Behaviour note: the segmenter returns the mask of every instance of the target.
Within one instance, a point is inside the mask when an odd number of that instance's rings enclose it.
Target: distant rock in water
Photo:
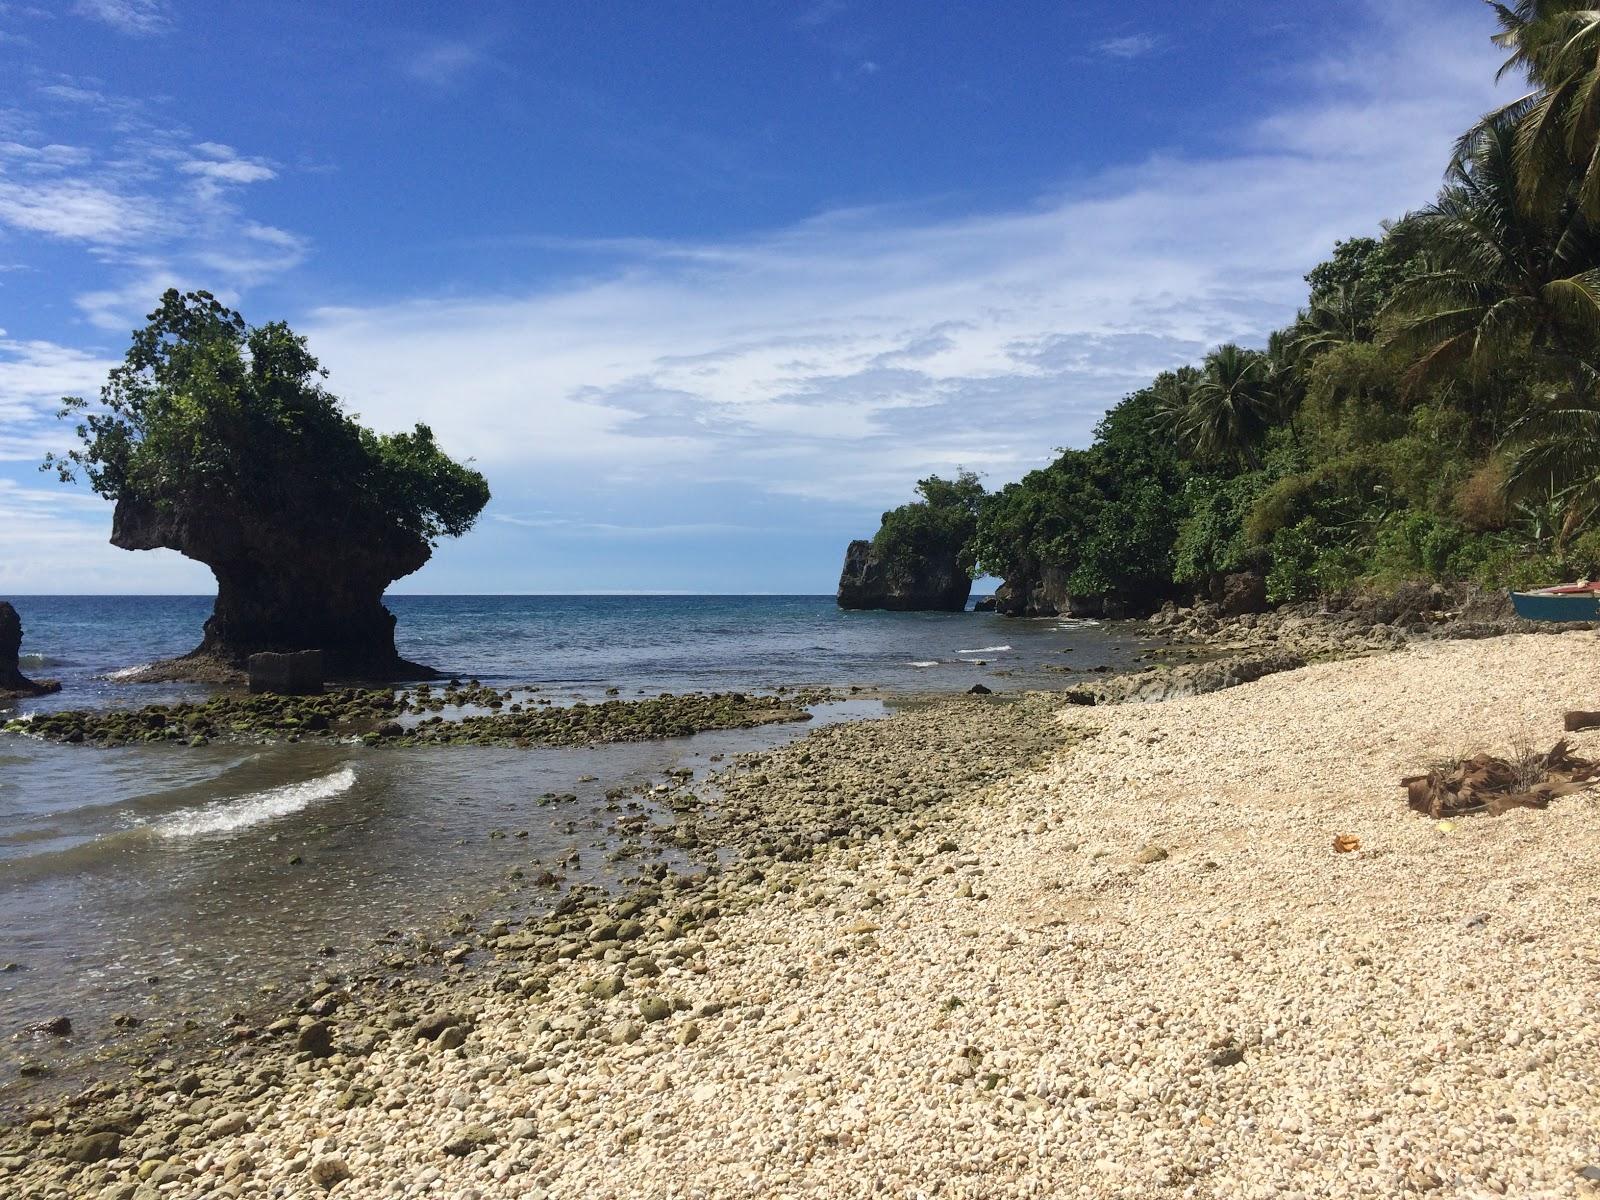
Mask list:
[[[886,559],[871,540],[854,540],[848,546],[838,588],[837,603],[843,609],[881,609],[897,611],[964,611],[971,589],[971,575],[960,560],[962,545],[958,543],[939,545],[930,552],[894,561]]]
[[[22,675],[19,668],[20,648],[23,632],[19,614],[9,602],[0,601],[0,698],[31,697],[60,691],[60,683],[52,681],[33,681]]]
[[[209,566],[219,588],[213,612],[204,624],[202,643],[185,658],[153,668],[148,677],[178,678],[215,676],[219,668],[243,672],[251,654],[320,649],[330,676],[381,679],[434,677],[434,672],[401,659],[394,644],[395,617],[381,602],[388,584],[419,569],[432,554],[426,539],[369,508],[350,507],[297,520],[291,511],[266,515],[217,495],[211,502],[190,507],[156,506],[125,497],[116,502],[111,543],[128,550],[169,548]]]

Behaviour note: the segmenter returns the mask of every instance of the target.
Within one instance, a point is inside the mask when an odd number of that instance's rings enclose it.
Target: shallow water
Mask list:
[[[64,1069],[123,1038],[111,1018],[126,1011],[157,1028],[188,1015],[220,1016],[252,1004],[263,984],[301,979],[361,962],[383,934],[434,930],[450,913],[479,912],[524,884],[509,876],[550,866],[569,880],[615,881],[627,868],[606,862],[617,818],[642,810],[625,802],[608,807],[605,791],[652,781],[674,767],[709,772],[715,757],[765,748],[829,722],[883,716],[883,702],[861,699],[817,706],[813,721],[590,749],[391,748],[327,745],[90,748],[53,746],[13,737],[0,742],[0,775],[12,800],[0,830],[0,959],[16,966],[0,974],[0,995],[10,1036],[0,1047],[0,1084],[26,1057]],[[69,1044],[25,1030],[63,1013],[72,1019],[76,1034]],[[549,791],[576,797],[562,802],[541,799]]]
[[[814,721],[641,744],[523,750],[474,747],[401,748],[335,744],[90,747],[55,745],[0,733],[0,966],[0,1060],[0,1094],[13,1090],[22,1058],[42,1059],[70,1078],[93,1055],[193,1014],[213,1019],[252,1005],[264,988],[360,964],[389,931],[435,931],[453,912],[481,912],[527,886],[512,876],[550,866],[572,880],[614,881],[626,866],[608,864],[617,819],[640,811],[606,801],[606,791],[646,784],[674,767],[710,771],[713,757],[774,746],[823,722],[881,716],[887,707],[874,698],[818,706]],[[759,690],[792,683],[871,687],[894,693],[1063,686],[1073,679],[1046,666],[1125,666],[1138,648],[1091,624],[960,615],[840,613],[826,597],[401,598],[394,600],[405,655],[504,686],[534,683],[552,700],[699,690]],[[63,694],[20,705],[21,711],[150,703],[203,693],[185,685],[136,685],[105,677],[120,668],[183,652],[194,644],[210,601],[192,598],[21,598],[30,673],[65,681]],[[65,1014],[76,1031],[66,1042],[26,1032],[35,1023]],[[111,1016],[125,1011],[145,1020],[139,1036],[115,1029]],[[572,794],[571,801],[545,802],[545,793]]]

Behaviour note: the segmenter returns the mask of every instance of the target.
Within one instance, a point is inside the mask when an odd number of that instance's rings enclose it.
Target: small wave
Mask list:
[[[107,672],[104,677],[107,681],[115,681],[129,679],[144,671],[152,664],[144,663]]]
[[[69,660],[41,653],[20,654],[18,661],[20,668],[27,669],[70,665]]]
[[[1101,621],[1091,618],[1051,618],[1058,620],[1057,629],[1065,631],[1075,628],[1100,626]]]
[[[912,661],[908,665],[915,668],[927,668],[939,666],[941,664],[937,660],[932,661]]]
[[[332,798],[349,790],[355,783],[355,770],[346,767],[325,776],[191,809],[182,810],[154,823],[153,831],[163,837],[185,837],[205,834],[229,832],[294,813],[314,803]]]
[[[1000,645],[973,649],[956,650],[956,653],[963,654],[971,654],[994,653],[1013,650],[1010,645]]]

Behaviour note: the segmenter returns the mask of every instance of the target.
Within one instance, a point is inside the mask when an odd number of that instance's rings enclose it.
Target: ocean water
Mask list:
[[[586,696],[614,686],[626,693],[767,688],[785,684],[861,685],[899,693],[961,690],[978,681],[996,690],[1061,686],[1061,676],[1044,666],[1091,667],[1127,661],[1118,648],[1128,642],[1091,622],[1010,619],[989,614],[844,612],[826,596],[395,596],[386,602],[397,617],[397,648],[408,659],[485,682],[554,685]],[[115,671],[187,652],[198,644],[210,597],[10,597],[24,622],[24,672],[69,684],[63,695],[35,707],[144,702],[187,689],[118,685]]]
[[[649,784],[673,769],[709,774],[723,757],[772,746],[826,722],[884,716],[904,697],[970,688],[1064,687],[1078,671],[1128,665],[1140,647],[1108,626],[1051,620],[1015,621],[984,614],[841,613],[828,597],[391,597],[401,653],[410,659],[503,686],[534,684],[553,699],[594,699],[613,686],[624,695],[822,684],[871,690],[814,708],[809,722],[632,745],[520,750],[471,747],[377,748],[338,744],[89,747],[48,744],[0,733],[0,968],[0,1042],[0,1096],[21,1104],[38,1088],[80,1082],[97,1058],[192,1017],[203,1022],[257,1003],[262,988],[360,968],[384,937],[436,929],[453,913],[489,911],[521,890],[516,874],[559,865],[568,878],[610,883],[619,812],[605,792]],[[64,682],[63,693],[17,705],[22,713],[58,707],[137,705],[205,693],[199,686],[130,684],[117,672],[193,648],[211,601],[201,597],[18,597],[26,673]],[[31,1026],[60,1014],[73,1019],[74,1037],[64,1041],[29,1032]],[[18,1080],[22,1060],[45,1061],[57,1074],[43,1084]],[[145,1022],[136,1032],[112,1024],[125,1011]]]

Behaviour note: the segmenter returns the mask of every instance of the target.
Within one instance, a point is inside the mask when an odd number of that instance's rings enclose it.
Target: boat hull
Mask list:
[[[1600,620],[1600,593],[1586,591],[1561,594],[1538,592],[1511,592],[1511,599],[1515,613],[1523,619],[1548,622],[1584,622]]]

